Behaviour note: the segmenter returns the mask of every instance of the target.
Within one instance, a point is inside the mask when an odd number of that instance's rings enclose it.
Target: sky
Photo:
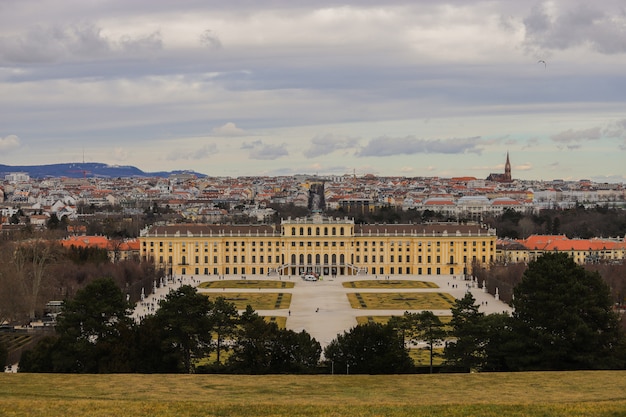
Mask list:
[[[0,165],[32,165],[83,161],[135,166],[145,171],[192,170],[212,176],[323,174],[486,178],[490,172],[503,172],[508,151],[514,178],[529,180],[582,179],[614,183],[626,182],[626,6],[622,0],[575,1],[463,0],[368,0],[339,2],[327,0],[133,0],[0,0]]]

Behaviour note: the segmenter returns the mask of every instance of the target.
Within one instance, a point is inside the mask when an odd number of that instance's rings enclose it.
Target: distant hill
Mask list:
[[[4,178],[5,174],[16,172],[27,172],[31,178],[59,177],[78,178],[106,178],[149,177],[168,177],[174,174],[181,174],[186,173],[195,175],[199,177],[205,177],[206,175],[191,171],[178,170],[174,171],[145,172],[134,166],[127,166],[111,165],[100,163],[91,162],[89,163],[67,163],[44,165],[20,166],[0,165],[0,178]]]

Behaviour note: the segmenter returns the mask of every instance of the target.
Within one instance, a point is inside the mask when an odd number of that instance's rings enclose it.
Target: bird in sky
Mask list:
[[[540,60],[536,63],[542,63],[544,64],[544,68],[548,67],[547,66],[547,64],[545,60]]]

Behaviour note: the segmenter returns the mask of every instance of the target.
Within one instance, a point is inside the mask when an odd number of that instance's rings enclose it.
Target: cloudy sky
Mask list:
[[[402,0],[337,2],[328,0],[174,0],[1,0],[0,9],[0,164],[18,165],[84,161],[136,166],[146,171],[188,169],[217,176],[370,173],[380,175],[485,177],[491,172],[502,172],[507,151],[510,155],[514,177],[525,179],[588,179],[626,183],[626,6],[622,0],[575,1],[463,0]]]

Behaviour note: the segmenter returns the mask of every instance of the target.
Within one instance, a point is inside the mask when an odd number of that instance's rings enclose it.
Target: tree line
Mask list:
[[[613,308],[609,288],[597,272],[585,270],[566,255],[549,253],[530,263],[514,292],[513,313],[483,315],[470,292],[453,304],[451,322],[444,325],[433,312],[406,313],[385,323],[369,323],[357,326],[339,335],[322,351],[320,344],[305,331],[299,333],[283,329],[259,316],[250,306],[242,313],[223,298],[210,299],[187,285],[171,292],[161,301],[155,314],[136,323],[129,316],[130,306],[121,291],[110,278],[94,281],[64,305],[57,327],[57,335],[46,339],[21,357],[20,370],[24,372],[180,372],[261,373],[341,373],[386,374],[443,371],[525,371],[548,370],[623,369],[626,365],[626,340],[619,324],[620,318]],[[430,353],[430,363],[426,370],[415,368],[408,351],[418,346]],[[439,350],[443,347],[444,366],[434,368],[433,359]]]
[[[267,322],[250,307],[240,314],[233,303],[229,303],[222,297],[211,300],[191,286],[184,286],[172,291],[161,301],[155,314],[136,322],[130,317],[131,307],[120,288],[110,279],[104,278],[95,281],[77,293],[75,298],[66,302],[58,319],[56,334],[41,341],[33,350],[24,352],[19,367],[21,372],[88,373],[179,373],[214,372],[263,374],[268,373],[311,373],[318,365],[322,351],[319,343],[304,331],[299,333],[279,328],[274,322]]]
[[[46,312],[46,302],[53,300],[63,300],[72,298],[81,289],[99,277],[108,276],[129,296],[131,301],[139,300],[143,287],[148,295],[155,281],[159,282],[164,273],[150,263],[130,260],[113,263],[109,261],[107,249],[74,247],[64,248],[57,242],[42,236],[37,238],[14,242],[0,241],[0,323],[26,324],[32,320],[43,318]]]

